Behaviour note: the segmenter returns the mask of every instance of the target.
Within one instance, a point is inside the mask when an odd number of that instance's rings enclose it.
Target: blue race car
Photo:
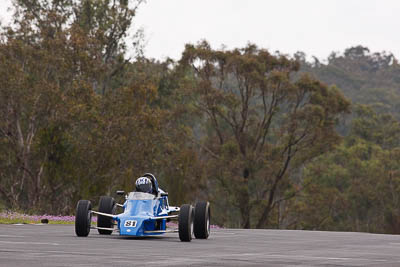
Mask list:
[[[100,197],[99,211],[93,211],[90,200],[81,200],[77,203],[75,222],[75,231],[77,236],[84,237],[88,236],[90,229],[97,229],[99,234],[110,235],[114,231],[118,231],[121,236],[141,236],[158,235],[170,232],[179,232],[179,237],[181,241],[190,242],[193,236],[199,239],[207,239],[210,234],[210,206],[209,202],[203,201],[197,202],[194,207],[189,204],[185,204],[180,207],[169,206],[168,199],[168,194],[159,188],[156,178],[152,173],[147,173],[136,180],[136,191],[131,192],[126,196],[124,191],[117,191],[117,195],[125,195],[126,202],[123,205],[116,203],[112,197],[104,196]],[[178,229],[167,229],[167,221],[173,219],[178,219]],[[97,227],[91,226],[92,214],[98,214]],[[117,207],[121,207],[124,211],[120,214],[116,214]]]

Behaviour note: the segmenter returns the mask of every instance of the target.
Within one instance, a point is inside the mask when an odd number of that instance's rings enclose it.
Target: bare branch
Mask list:
[[[220,159],[221,158],[217,155],[211,150],[204,145],[199,142],[192,137],[188,136],[187,136],[191,142],[192,142],[199,146],[209,153],[210,155],[216,159]]]

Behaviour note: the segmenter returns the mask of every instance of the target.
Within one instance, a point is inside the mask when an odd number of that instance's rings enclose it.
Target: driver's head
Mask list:
[[[138,192],[151,193],[153,192],[153,188],[151,180],[147,177],[139,177],[136,181],[135,186],[136,184],[136,191]]]

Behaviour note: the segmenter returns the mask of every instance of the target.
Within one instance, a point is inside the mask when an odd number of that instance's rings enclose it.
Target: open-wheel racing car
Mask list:
[[[117,191],[117,195],[125,195],[125,200],[124,204],[118,204],[111,196],[101,196],[99,204],[99,211],[93,211],[90,200],[81,200],[77,203],[75,222],[75,231],[77,236],[83,237],[88,236],[90,229],[97,229],[99,234],[110,235],[114,231],[118,231],[121,236],[141,236],[158,235],[170,232],[179,232],[179,237],[181,241],[191,241],[193,235],[198,239],[207,239],[210,234],[210,202],[202,201],[197,202],[194,207],[189,204],[185,204],[180,207],[170,206],[168,202],[168,193],[161,190],[158,186],[157,180],[153,174],[146,173],[136,181],[136,191],[128,193],[126,196],[124,191]],[[178,219],[178,229],[167,229],[167,222],[173,219]],[[97,214],[97,226],[91,226],[92,214]],[[123,208],[123,213],[116,214],[117,207]]]

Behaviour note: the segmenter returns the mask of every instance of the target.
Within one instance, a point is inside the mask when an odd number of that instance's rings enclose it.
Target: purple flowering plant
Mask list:
[[[41,215],[29,215],[16,212],[6,211],[4,211],[0,213],[0,223],[5,224],[16,224],[20,223],[27,224],[34,224],[41,223],[42,218],[43,219],[47,219],[49,223],[58,224],[73,224],[75,221],[75,216],[48,215],[47,214]],[[92,222],[96,222],[98,218],[93,216],[92,218]]]
[[[43,215],[29,215],[21,213],[9,211],[0,212],[0,224],[36,224],[41,223],[42,219],[47,219],[49,224],[74,224],[75,220],[75,216],[50,215],[45,214]],[[178,228],[177,222],[168,222],[166,227],[174,228]],[[220,229],[220,227],[216,225],[210,225],[211,229]],[[92,219],[92,223],[97,222],[97,217],[93,215]]]

